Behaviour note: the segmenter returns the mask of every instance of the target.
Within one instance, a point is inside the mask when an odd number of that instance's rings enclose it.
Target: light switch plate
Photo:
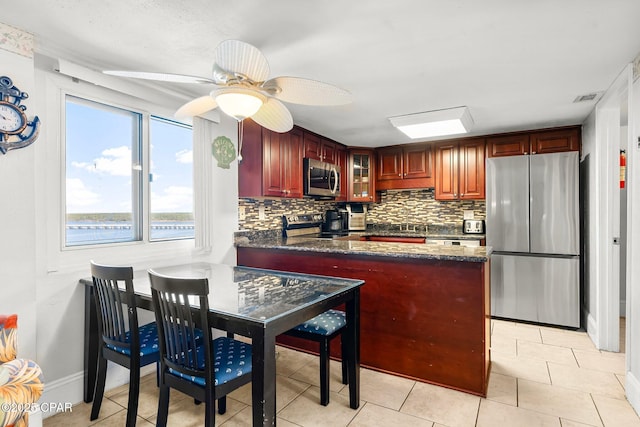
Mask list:
[[[467,220],[474,219],[474,210],[463,210],[463,219]]]

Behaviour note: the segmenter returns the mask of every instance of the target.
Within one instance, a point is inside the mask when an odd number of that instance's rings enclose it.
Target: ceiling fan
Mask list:
[[[216,86],[209,94],[188,102],[178,109],[174,116],[181,118],[199,115],[219,107],[224,112],[240,121],[249,117],[262,126],[276,132],[288,132],[293,126],[293,119],[288,109],[281,101],[298,104],[327,106],[349,104],[352,100],[351,94],[347,91],[327,83],[296,77],[277,77],[268,79],[270,71],[266,58],[255,46],[238,40],[225,40],[218,45],[214,54],[213,74],[211,78],[176,74],[114,70],[103,71],[105,74],[135,78],[171,82],[209,84]]]

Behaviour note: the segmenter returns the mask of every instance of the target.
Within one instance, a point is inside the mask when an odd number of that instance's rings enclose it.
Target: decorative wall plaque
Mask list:
[[[20,105],[22,101],[28,98],[28,94],[19,90],[8,76],[2,76],[0,79],[0,153],[5,154],[10,150],[14,149],[23,148],[33,143],[38,137],[41,123],[38,117],[34,116],[33,120],[28,120],[25,112],[27,108],[25,105]]]

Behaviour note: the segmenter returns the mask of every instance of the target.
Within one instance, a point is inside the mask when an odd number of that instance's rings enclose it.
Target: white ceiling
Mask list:
[[[413,142],[389,124],[387,117],[467,105],[475,122],[473,135],[582,123],[596,102],[572,103],[578,95],[605,91],[624,67],[640,53],[640,1],[636,0],[447,0],[382,1],[378,0],[263,0],[224,1],[214,0],[49,0],[0,1],[0,21],[35,34],[38,51],[58,54],[96,69],[126,69],[210,76],[214,48],[224,39],[238,39],[255,45],[266,55],[271,67],[271,76],[287,75],[322,80],[353,92],[354,103],[338,107],[289,106],[296,124],[351,146],[380,146]],[[199,97],[209,92],[206,86],[184,85],[180,89]]]

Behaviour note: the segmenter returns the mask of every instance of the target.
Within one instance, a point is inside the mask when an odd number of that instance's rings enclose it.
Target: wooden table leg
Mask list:
[[[353,292],[354,298],[346,303],[346,315],[347,329],[346,334],[348,342],[347,346],[348,352],[348,377],[349,387],[350,407],[355,410],[359,407],[360,375],[360,291],[357,287]]]
[[[275,337],[266,331],[260,336],[256,336],[252,337],[252,396],[253,418],[253,426],[276,426],[276,374],[275,351]]]
[[[88,403],[93,400],[95,386],[97,375],[97,364],[99,347],[99,343],[97,319],[97,314],[94,299],[93,286],[85,286],[85,318],[84,357],[84,402]]]

